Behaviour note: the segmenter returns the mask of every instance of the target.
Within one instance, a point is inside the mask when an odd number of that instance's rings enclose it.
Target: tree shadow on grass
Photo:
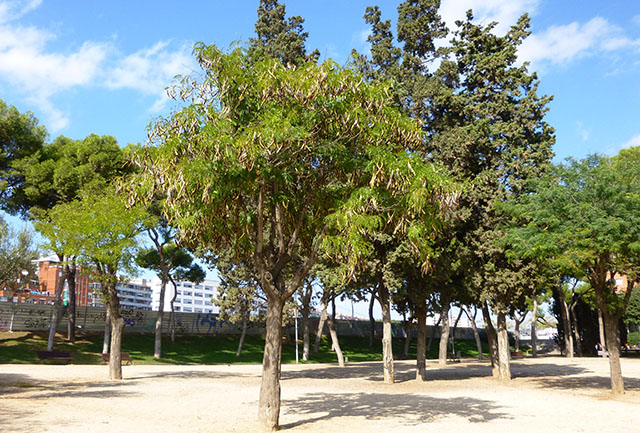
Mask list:
[[[299,397],[290,402],[284,400],[283,407],[297,414],[310,415],[314,417],[293,423],[283,425],[282,428],[291,428],[296,426],[314,423],[323,420],[342,417],[361,417],[368,420],[374,420],[386,418],[397,420],[398,423],[410,426],[437,421],[438,419],[450,416],[458,416],[463,417],[474,423],[483,423],[498,419],[508,419],[512,417],[505,411],[501,411],[499,406],[490,401],[466,397],[446,398],[438,398],[412,394],[368,393],[344,393],[340,394],[320,393],[315,393]]]

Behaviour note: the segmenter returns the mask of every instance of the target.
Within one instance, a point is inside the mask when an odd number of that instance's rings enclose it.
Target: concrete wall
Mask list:
[[[48,331],[53,306],[45,305],[1,302],[0,307],[0,330],[9,330],[13,313],[13,331]],[[219,319],[217,313],[191,313],[175,312],[176,332],[182,334],[240,334],[241,327],[230,322]],[[157,312],[132,309],[122,309],[121,313],[125,322],[124,332],[154,332]],[[87,332],[103,332],[106,313],[104,308],[90,307],[76,307],[76,324],[80,330]],[[368,338],[370,330],[370,321],[358,320],[337,320],[337,330],[339,335],[346,336],[357,336]],[[473,331],[469,328],[457,328],[455,339],[473,339]],[[62,316],[57,325],[59,332],[66,330],[68,319],[67,311],[64,307]],[[395,323],[392,326],[393,337],[405,337],[405,330],[401,324]],[[264,334],[265,330],[261,323],[253,323],[247,331],[251,334]],[[169,332],[169,313],[165,313],[165,317],[163,330]],[[378,336],[382,336],[382,323],[376,322],[376,332]],[[293,325],[289,325],[284,332],[293,335]],[[316,330],[318,321],[312,318],[311,329]],[[428,327],[428,336],[434,331],[432,327]],[[299,321],[299,333],[303,332]],[[440,335],[436,330],[436,338]],[[412,332],[414,338],[416,331]]]

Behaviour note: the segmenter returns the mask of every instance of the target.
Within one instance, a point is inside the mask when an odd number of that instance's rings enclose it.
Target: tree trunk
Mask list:
[[[455,339],[456,335],[456,331],[459,323],[459,321],[463,313],[463,311],[462,307],[460,307],[456,320],[455,320],[451,334],[454,339]]]
[[[331,320],[334,324],[336,320],[336,313],[335,294],[331,299],[332,312],[331,316]],[[335,352],[337,351],[336,347],[334,345],[334,341],[332,337],[332,341],[331,350]]]
[[[16,304],[13,300],[13,296],[11,296],[11,315],[10,319],[9,332],[13,333],[13,327],[16,310]]]
[[[514,313],[514,320],[515,324],[514,337],[515,342],[514,345],[514,350],[515,352],[519,352],[520,348],[520,328],[521,318],[516,316],[518,315]]]
[[[391,314],[390,297],[388,289],[381,281],[378,287],[378,298],[380,302],[382,312],[383,334],[382,341],[383,365],[384,383],[394,383],[394,365],[393,358],[392,337]]]
[[[599,331],[599,335],[601,350],[606,351],[607,349],[607,345],[605,337],[605,329],[603,317],[602,313],[600,309],[598,309],[598,317]]]
[[[243,317],[242,324],[242,329],[238,346],[236,354],[236,358],[240,356],[243,348],[243,345],[247,330],[248,326],[248,321],[249,323],[248,317]]]
[[[369,320],[370,324],[369,347],[373,347],[374,342],[375,338],[375,334],[376,322],[373,314],[375,298],[375,294],[373,290],[371,293],[371,297],[369,303]]]
[[[426,302],[422,301],[415,308],[415,313],[417,321],[417,353],[416,357],[417,361],[416,368],[416,380],[421,381],[426,381],[426,346],[427,330],[426,323],[427,311]]]
[[[122,375],[121,350],[122,336],[124,325],[124,320],[120,314],[120,306],[115,282],[110,282],[107,284],[108,302],[108,306],[111,324],[111,338],[109,364],[109,376],[111,380],[122,380]]]
[[[614,395],[622,395],[624,392],[624,384],[620,362],[620,347],[621,347],[619,331],[619,317],[605,312],[604,315],[604,321],[607,349],[609,357],[611,388]]]
[[[327,323],[329,330],[332,342],[332,346],[336,353],[338,361],[340,367],[344,367],[344,359],[339,342],[334,320],[329,318],[327,319]]]
[[[565,356],[569,358],[573,358],[573,341],[568,308],[566,302],[564,292],[562,287],[557,287],[554,289],[557,293],[560,305],[561,314],[561,318],[563,327],[565,350]]]
[[[260,422],[266,429],[273,430],[278,429],[280,408],[280,385],[282,336],[282,317],[284,302],[280,299],[269,296],[267,304],[266,323],[266,333],[261,386],[259,400],[259,408],[258,417]]]
[[[172,298],[170,302],[170,337],[173,344],[175,341],[175,309],[174,304],[177,297],[177,286],[175,282],[171,276],[168,276],[173,286],[174,292]]]
[[[438,362],[440,366],[445,366],[447,361],[448,344],[450,332],[450,327],[448,313],[449,315],[450,304],[448,300],[444,300],[442,305],[440,314],[441,320],[441,336],[439,346],[439,360]]]
[[[316,333],[314,348],[314,353],[319,353],[319,346],[322,339],[323,328],[328,316],[327,311],[327,305],[328,299],[327,301],[328,296],[324,294],[321,301],[321,313],[319,318],[318,327]]]
[[[75,343],[76,315],[76,270],[77,270],[75,262],[71,268],[68,264],[64,266],[65,268],[67,276],[66,280],[68,285],[69,300],[68,313],[68,340]]]
[[[109,349],[111,342],[111,322],[110,311],[107,303],[106,307],[105,326],[104,331],[103,346],[102,353],[105,354],[109,353]]]
[[[536,331],[537,317],[538,302],[537,297],[534,297],[533,302],[532,312],[531,333],[531,339],[532,357],[537,357],[537,335]]]
[[[405,358],[408,357],[410,346],[411,340],[412,324],[410,321],[405,321],[405,334],[406,332],[403,354]]]
[[[109,364],[109,376],[111,380],[122,380],[122,374],[121,351],[122,336],[124,325],[124,319],[118,315],[118,317],[112,318],[111,321],[111,338]]]
[[[162,355],[162,331],[163,327],[164,305],[164,300],[166,289],[167,279],[163,278],[161,282],[161,286],[159,302],[159,308],[156,321],[155,328],[154,351],[154,359],[160,359]]]
[[[426,347],[427,352],[431,350],[432,343],[434,339],[438,327],[441,321],[441,317],[439,317],[437,321],[433,327],[432,326],[432,331],[429,336],[429,338],[427,344],[427,349]]]
[[[497,331],[498,335],[498,339],[499,379],[504,382],[511,380],[510,361],[510,352],[507,329],[506,317],[506,313],[500,310],[497,315],[498,321],[498,327]]]
[[[482,310],[489,346],[490,359],[492,368],[492,375],[497,378],[500,377],[499,361],[498,340],[497,333],[490,316],[489,308],[486,301],[482,305]]]
[[[582,346],[578,328],[577,317],[575,312],[575,308],[577,304],[577,298],[575,298],[578,295],[574,295],[569,311],[572,325],[572,332],[573,339],[575,343],[576,353],[579,358],[583,356],[582,350]]]
[[[471,324],[477,348],[478,356],[478,360],[483,360],[483,353],[482,344],[479,332],[475,321],[477,313],[477,307],[474,307],[474,313],[472,317],[466,309],[464,311],[468,318]]]
[[[312,285],[308,280],[306,289],[303,293],[302,300],[302,317],[303,339],[303,360],[308,361],[310,358],[310,320],[309,322],[310,312],[311,308],[310,308],[312,292]]]
[[[58,283],[56,287],[55,294],[54,307],[52,310],[49,326],[49,333],[47,347],[47,351],[51,352],[54,347],[55,337],[57,325],[61,315],[62,301],[62,293],[64,285],[66,278],[66,274],[63,270],[62,276],[58,278]],[[63,257],[59,255],[60,262],[62,263]]]

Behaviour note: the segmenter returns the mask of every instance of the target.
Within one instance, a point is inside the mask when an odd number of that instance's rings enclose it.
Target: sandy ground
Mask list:
[[[622,359],[627,392],[622,397],[613,399],[609,394],[608,360],[595,358],[568,360],[557,356],[513,361],[512,368],[514,380],[503,386],[490,377],[490,368],[486,362],[470,361],[452,364],[442,368],[430,362],[428,369],[430,380],[424,383],[415,382],[413,362],[396,362],[398,384],[382,384],[381,363],[353,363],[342,369],[332,365],[284,365],[282,375],[282,408],[280,422],[283,430],[294,432],[474,432],[640,432],[640,359]],[[257,402],[260,383],[260,365],[182,366],[133,365],[124,367],[124,381],[108,381],[106,366],[67,365],[0,365],[0,432],[38,432],[91,433],[114,432],[140,433],[153,432],[259,432],[257,421]]]

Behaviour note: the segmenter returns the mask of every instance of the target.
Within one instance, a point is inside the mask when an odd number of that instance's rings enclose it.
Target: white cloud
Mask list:
[[[577,125],[577,131],[583,141],[587,141],[589,140],[591,131],[587,129],[581,121],[578,121],[576,127]]]
[[[621,148],[628,148],[633,147],[640,146],[640,134],[637,134],[629,140],[623,144],[622,143]]]
[[[519,51],[519,58],[524,61],[530,61],[535,69],[544,68],[546,64],[565,65],[575,60],[597,54],[608,53],[625,50],[640,50],[640,39],[631,39],[625,35],[623,30],[602,17],[595,17],[585,23],[574,22],[566,25],[549,27],[545,32],[532,35],[525,40]]]
[[[27,100],[38,107],[44,114],[50,127],[54,131],[67,125],[66,116],[51,103],[51,97],[57,93],[74,87],[90,84],[100,71],[101,65],[107,56],[110,47],[100,43],[86,42],[73,51],[64,54],[47,52],[45,45],[56,37],[49,32],[33,27],[25,27],[13,24],[11,20],[15,19],[38,5],[38,0],[23,4],[23,8],[15,11],[16,3],[0,3],[0,77],[23,92]]]
[[[521,59],[535,63],[544,61],[556,64],[563,64],[575,59],[592,53],[595,48],[606,46],[607,41],[612,41],[614,36],[620,30],[601,17],[596,17],[583,24],[575,22],[561,26],[554,26],[541,33],[532,35],[525,40],[519,51],[519,55]]]
[[[167,101],[164,90],[176,74],[192,72],[194,65],[190,47],[183,46],[172,50],[167,42],[156,43],[153,47],[125,56],[118,53],[113,41],[103,43],[86,40],[81,46],[62,52],[52,52],[48,44],[56,39],[56,34],[41,28],[21,26],[14,21],[41,4],[41,0],[21,1],[0,1],[0,78],[21,91],[25,100],[37,107],[43,115],[43,121],[52,132],[57,132],[69,124],[69,114],[58,108],[52,101],[55,95],[78,87],[103,86],[113,89],[131,89],[146,95],[157,96],[151,110],[156,112],[164,108]]]
[[[170,85],[176,75],[182,75],[190,73],[197,67],[191,53],[191,48],[185,45],[173,50],[169,48],[170,43],[166,41],[156,43],[153,47],[141,50],[125,57],[116,62],[116,66],[107,71],[106,86],[112,89],[128,89],[135,90],[147,95],[158,96],[150,111],[157,112],[163,109],[168,100],[164,90],[166,86]]]
[[[42,0],[6,0],[1,2],[0,3],[0,23],[11,21],[19,18],[42,4]]]
[[[525,13],[534,14],[540,2],[539,0],[443,0],[441,4],[440,13],[441,16],[451,30],[456,30],[455,21],[460,20],[465,21],[467,10],[472,9],[474,16],[474,21],[479,23],[488,24],[494,21],[499,22],[494,31],[497,34],[505,34],[511,26],[515,24],[520,16]]]

